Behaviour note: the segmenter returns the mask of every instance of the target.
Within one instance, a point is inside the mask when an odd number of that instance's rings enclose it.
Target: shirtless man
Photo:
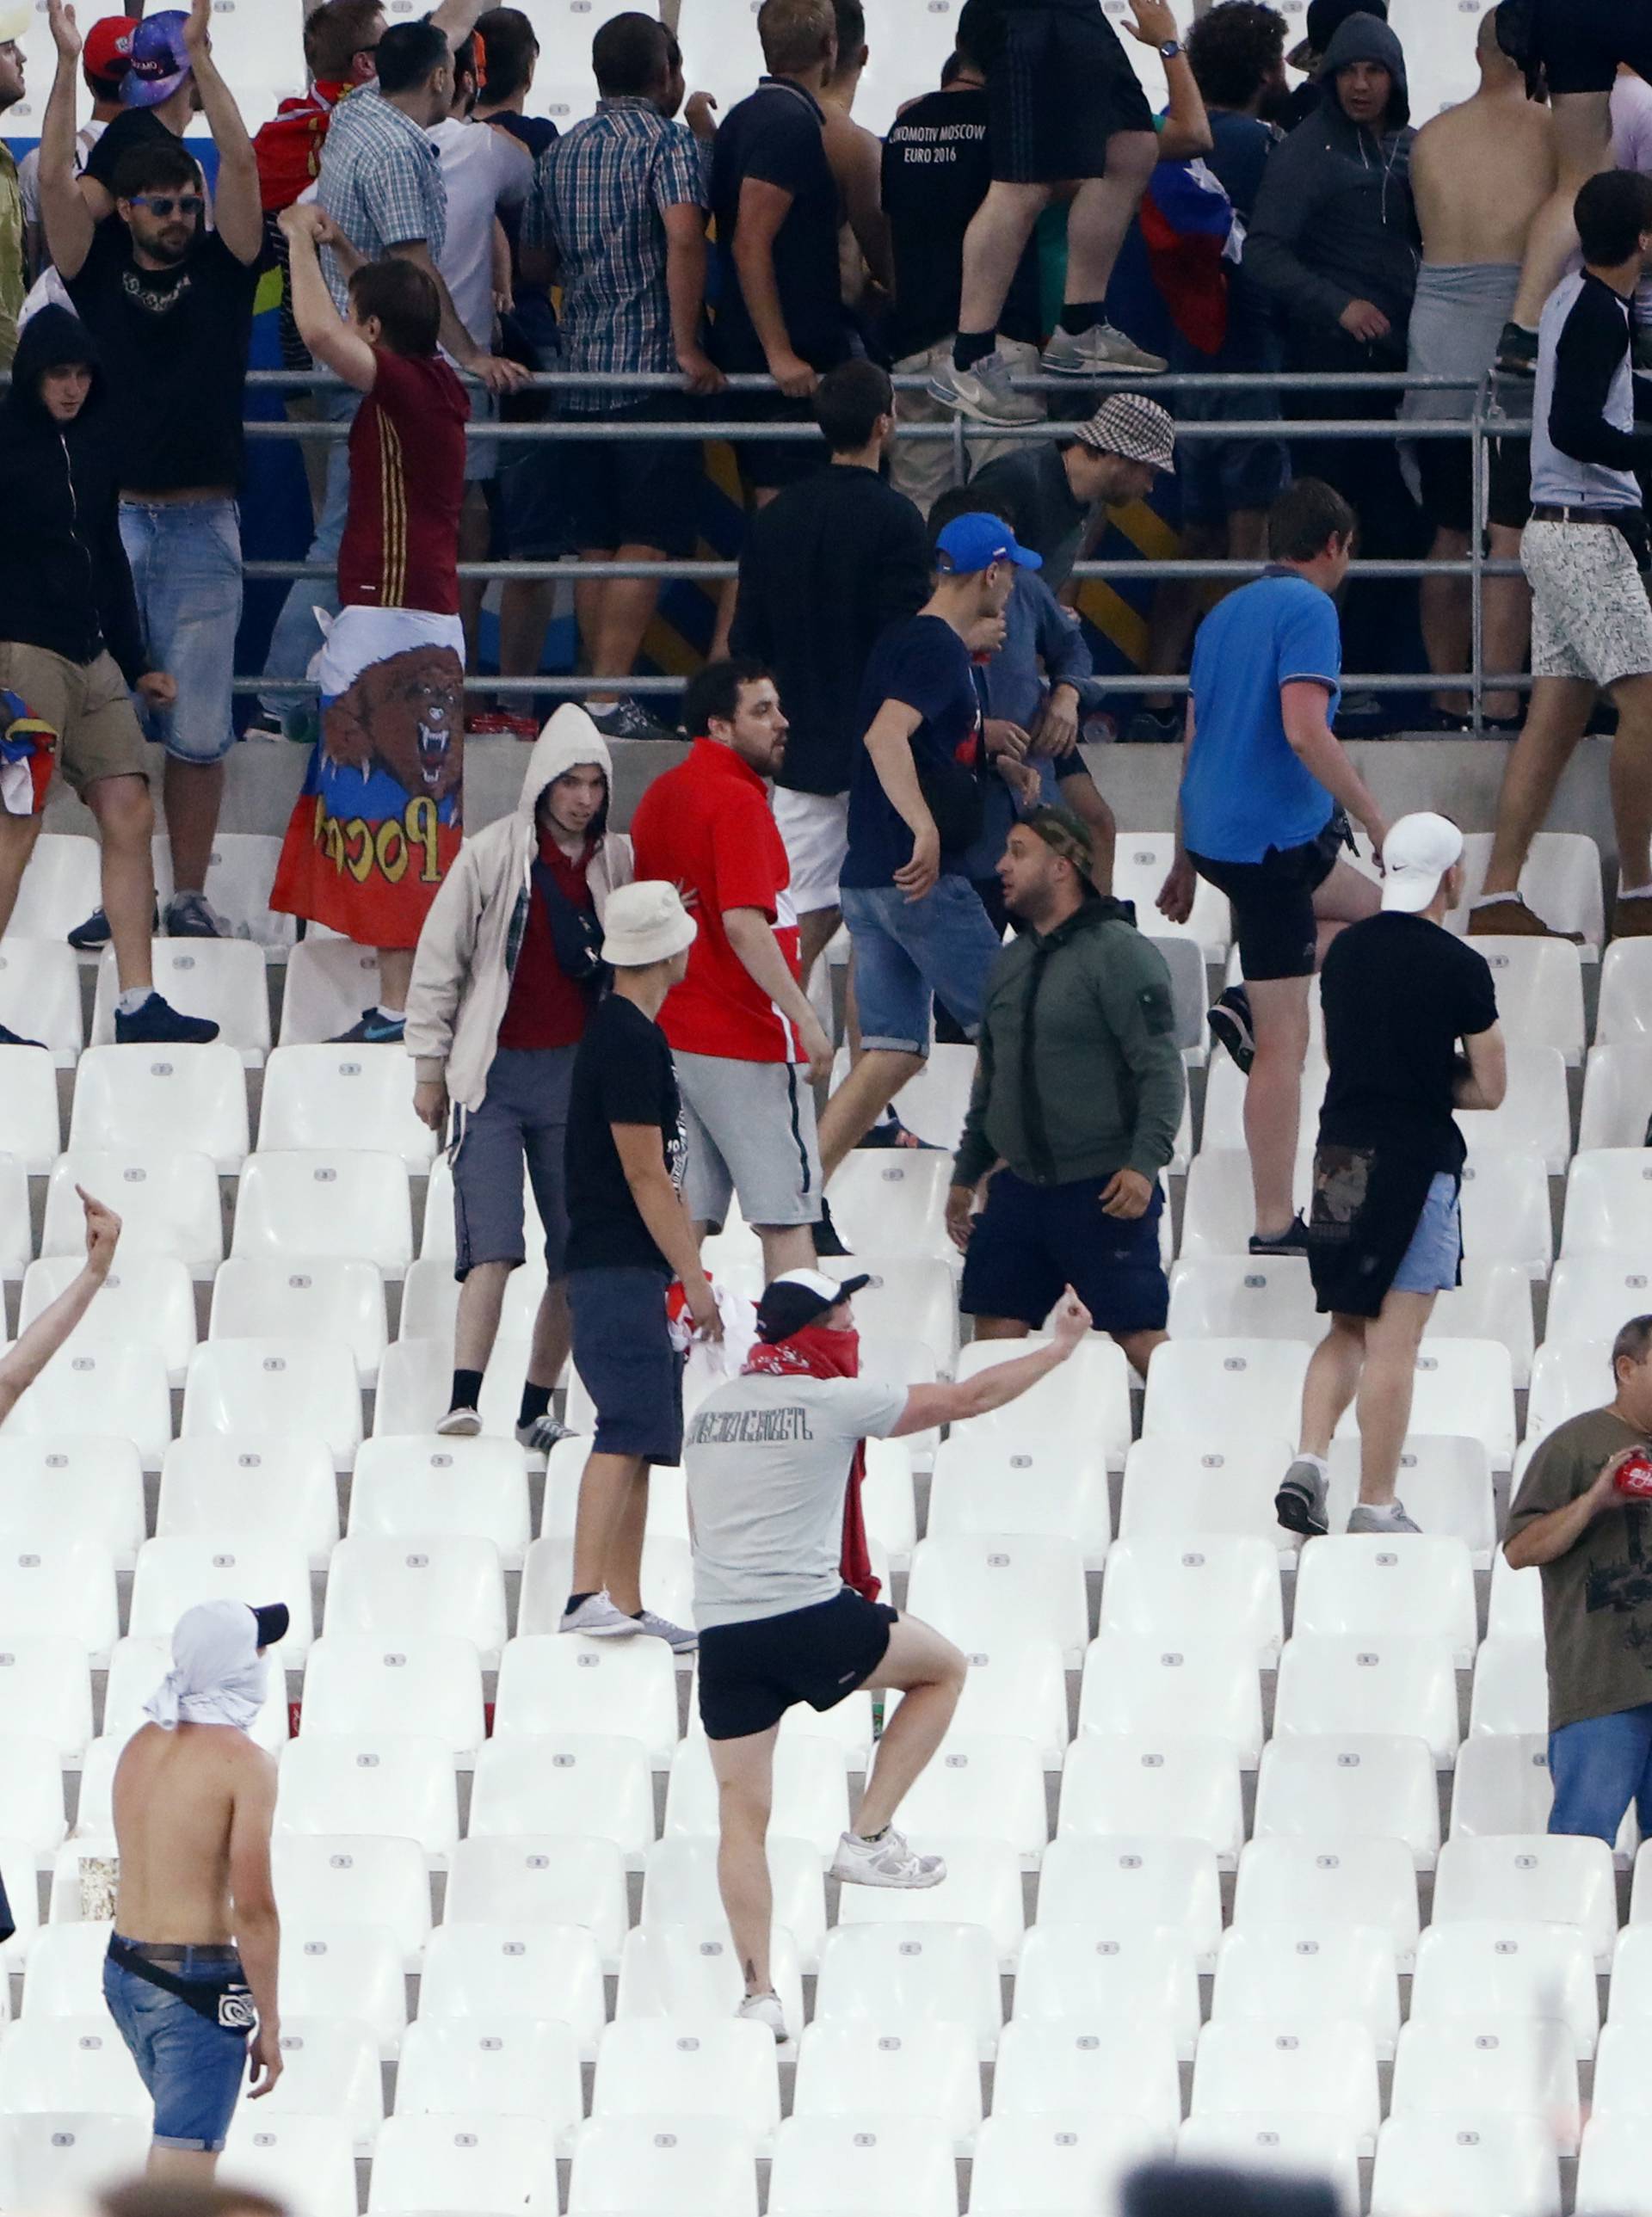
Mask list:
[[[123,1750],[113,1781],[113,1813],[121,1871],[114,1924],[104,1972],[104,1997],[155,2105],[148,2177],[160,2183],[210,2182],[225,2141],[250,2053],[253,2099],[269,2092],[282,2072],[277,2006],[278,1920],[271,1881],[269,1842],[276,1793],[275,1761],[246,1736],[264,1703],[269,1675],[267,1650],[285,1637],[289,1615],[284,1603],[257,1608],[227,1598],[195,1606],[180,1617],[172,1639],[173,1667],[145,1706],[148,1719]]]
[[[0,1424],[3,1423],[22,1395],[80,1322],[108,1275],[115,1254],[121,1229],[121,1218],[77,1186],[84,1211],[87,1249],[86,1263],[78,1275],[18,1338],[0,1361]]]
[[[1553,191],[1556,172],[1552,120],[1546,108],[1526,99],[1523,75],[1497,44],[1494,13],[1481,18],[1477,46],[1481,85],[1471,99],[1436,116],[1420,131],[1411,151],[1411,186],[1423,242],[1423,257],[1409,330],[1409,368],[1414,374],[1483,377],[1491,368],[1519,285],[1521,259],[1534,223]],[[1469,442],[1434,438],[1416,442],[1424,509],[1435,529],[1431,560],[1463,561],[1476,528]],[[1431,668],[1439,675],[1469,668],[1472,631],[1470,583],[1461,577],[1428,577],[1422,583],[1420,608]],[[1525,441],[1502,440],[1489,448],[1490,554],[1497,560],[1517,561],[1529,503],[1529,446]],[[1510,577],[1484,581],[1484,667],[1495,673],[1516,673],[1524,667],[1530,627],[1530,596],[1523,578]],[[1469,417],[1475,394],[1462,391],[1411,391],[1401,412],[1406,422]],[[1519,697],[1507,691],[1486,695],[1487,717],[1518,725]],[[1451,719],[1465,720],[1472,707],[1469,694],[1448,688],[1435,695],[1437,707]]]
[[[842,215],[839,233],[840,279],[845,306],[852,312],[859,306],[869,283],[891,294],[894,285],[888,225],[881,206],[882,141],[852,117],[851,109],[869,56],[863,0],[835,0],[838,59],[820,100],[824,113],[823,145],[838,190]]]

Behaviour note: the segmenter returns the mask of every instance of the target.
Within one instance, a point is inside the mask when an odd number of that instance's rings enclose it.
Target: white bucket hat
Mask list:
[[[687,914],[675,886],[661,880],[640,880],[616,889],[609,899],[603,922],[603,960],[617,967],[641,967],[669,959],[690,947],[696,936],[696,923]]]

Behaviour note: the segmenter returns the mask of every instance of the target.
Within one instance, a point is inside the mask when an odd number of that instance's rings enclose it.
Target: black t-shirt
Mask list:
[[[127,230],[117,213],[98,226],[86,262],[67,287],[73,305],[98,343],[122,456],[122,490],[167,491],[238,485],[244,467],[243,408],[253,308],[263,262],[244,265],[214,232],[201,232],[188,260],[171,271],[140,270],[132,259]]]
[[[590,1017],[576,1056],[566,1139],[566,1169],[570,1226],[566,1262],[570,1269],[647,1266],[669,1275],[669,1265],[646,1226],[628,1185],[611,1128],[615,1124],[654,1126],[660,1130],[667,1167],[680,1189],[686,1158],[680,1102],[671,1051],[663,1031],[628,998],[613,992]]]
[[[920,781],[956,779],[960,773],[979,773],[982,712],[968,651],[956,632],[940,617],[921,614],[886,631],[871,654],[862,688],[860,722],[864,732],[886,702],[895,700],[917,712],[921,719],[909,741]],[[870,756],[863,744],[857,750],[851,776],[847,825],[848,851],[839,875],[841,884],[858,887],[886,886],[913,856],[913,832],[885,793]],[[964,850],[947,848],[943,827],[942,873],[962,873]]]
[[[709,196],[716,237],[719,279],[714,347],[718,362],[727,371],[762,373],[768,365],[744,301],[733,255],[741,188],[747,178],[765,182],[793,195],[790,206],[772,243],[773,264],[782,312],[794,352],[818,370],[829,369],[845,358],[848,349],[841,301],[838,251],[839,195],[824,150],[821,108],[806,90],[787,80],[764,78],[755,92],[734,107],[717,133]]]
[[[888,349],[897,360],[928,349],[958,329],[963,237],[993,179],[987,139],[988,96],[983,88],[929,94],[907,108],[888,132],[882,161],[882,201],[890,228],[897,291],[888,327]],[[1036,250],[1030,244],[1017,269],[996,327],[1003,337],[1031,343],[1040,342],[1039,277]]]
[[[1419,916],[1384,911],[1337,934],[1324,963],[1321,988],[1330,1078],[1320,1125],[1320,1144],[1370,1147],[1441,1173],[1461,1170],[1466,1146],[1452,1112],[1452,1089],[1459,1040],[1488,1031],[1499,1020],[1492,973],[1484,956],[1469,943]]]
[[[93,178],[113,195],[115,172],[122,157],[135,148],[153,141],[174,147],[182,143],[152,108],[127,108],[111,120],[90,151],[82,175]]]

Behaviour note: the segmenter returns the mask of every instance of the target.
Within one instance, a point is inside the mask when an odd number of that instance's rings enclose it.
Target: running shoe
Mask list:
[[[891,1825],[876,1841],[867,1841],[846,1831],[841,1837],[828,1874],[845,1882],[885,1888],[922,1889],[935,1887],[946,1877],[946,1866],[943,1857],[920,1856],[911,1850],[905,1837]]]
[[[1321,1536],[1328,1533],[1326,1480],[1314,1462],[1302,1458],[1291,1463],[1275,1497],[1276,1520],[1285,1529],[1303,1537]]]
[[[644,1625],[636,1618],[617,1609],[605,1590],[587,1596],[575,1610],[565,1611],[559,1623],[559,1631],[597,1638],[632,1638],[642,1632]]]
[[[770,1991],[745,1997],[735,2013],[737,2020],[758,2023],[771,2032],[777,2044],[784,2043],[789,2037],[784,2021],[780,2000],[777,1994]]]
[[[117,1010],[114,1022],[117,1044],[206,1044],[219,1038],[220,1026],[214,1022],[189,1017],[174,1010],[158,992],[152,991],[147,999],[138,1010],[127,1015]]]
[[[1358,1504],[1352,1510],[1346,1529],[1350,1535],[1384,1535],[1420,1533],[1420,1527],[1408,1516],[1402,1504],[1396,1499],[1390,1504],[1381,1506]]]
[[[364,1010],[358,1023],[329,1041],[328,1044],[381,1044],[400,1046],[405,1040],[405,1016],[389,1017],[375,1006]]]
[[[1247,989],[1241,985],[1225,989],[1208,1010],[1207,1023],[1214,1043],[1225,1049],[1242,1073],[1248,1076],[1254,1059],[1255,1044],[1252,1012]]]
[[[66,933],[67,942],[79,952],[98,952],[112,942],[112,930],[105,911],[100,906],[80,925]],[[158,906],[153,915],[152,929],[158,935],[161,925]]]
[[[575,1431],[548,1411],[526,1423],[519,1423],[515,1429],[515,1436],[519,1444],[531,1452],[547,1454],[563,1441],[577,1436]]]
[[[676,740],[678,732],[658,719],[643,704],[628,695],[607,705],[588,708],[591,721],[605,739],[659,741]]]
[[[975,421],[994,428],[1009,428],[1043,421],[1047,411],[1038,395],[1014,389],[1010,365],[1001,354],[995,351],[979,360],[969,370],[959,370],[950,359],[931,374],[927,389],[930,398]]]
[[[475,1408],[455,1405],[438,1422],[435,1429],[439,1436],[468,1438],[479,1436],[482,1430],[482,1419]]]
[[[0,1047],[9,1047],[39,1048],[44,1051],[44,1043],[19,1035],[4,1024],[0,1024]]]
[[[1103,322],[1076,334],[1058,329],[1043,351],[1040,363],[1045,374],[1080,378],[1106,377],[1123,372],[1137,374],[1157,374],[1167,369],[1167,361],[1138,346],[1129,336],[1110,323]]]
[[[1309,1251],[1308,1227],[1302,1215],[1297,1213],[1285,1232],[1271,1238],[1254,1233],[1248,1241],[1248,1252],[1252,1257],[1273,1258],[1306,1257]]]
[[[202,892],[189,891],[174,895],[167,903],[164,911],[164,929],[168,936],[176,938],[232,938],[238,936],[229,921],[212,906]]]
[[[633,1620],[639,1633],[665,1640],[674,1654],[690,1655],[697,1650],[698,1634],[694,1629],[679,1626],[645,1608],[639,1619]]]

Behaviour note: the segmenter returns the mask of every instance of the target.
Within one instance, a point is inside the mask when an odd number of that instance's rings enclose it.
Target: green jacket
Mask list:
[[[1166,965],[1115,902],[1097,899],[1047,936],[1024,933],[998,957],[989,982],[971,1102],[956,1161],[955,1183],[974,1185],[1000,1158],[1022,1179],[1043,1186],[1110,1176],[1123,1167],[1154,1179],[1171,1158],[1185,1099],[1185,1083]]]

